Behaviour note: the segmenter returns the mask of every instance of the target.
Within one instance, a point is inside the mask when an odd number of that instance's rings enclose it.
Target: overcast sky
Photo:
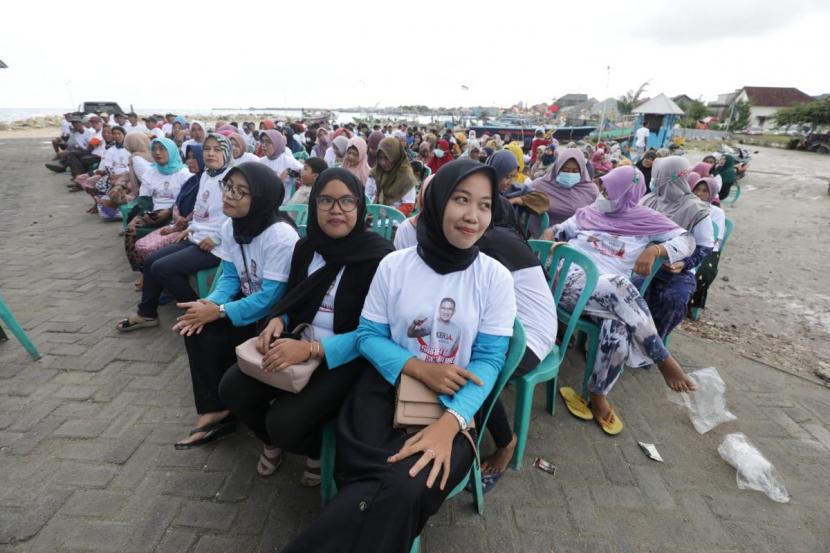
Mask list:
[[[0,34],[0,57],[10,68],[0,70],[0,107],[70,107],[84,100],[113,100],[140,111],[144,108],[281,107],[334,107],[415,104],[435,106],[475,105],[506,106],[516,102],[547,102],[566,93],[585,93],[598,98],[617,96],[649,79],[647,95],[683,93],[708,100],[742,86],[794,86],[809,94],[830,93],[827,38],[830,31],[830,0],[696,0],[692,2],[595,0],[575,2],[527,1],[495,4],[428,0],[399,2],[259,1],[240,0],[201,3],[176,1],[48,2],[30,0],[4,4]]]

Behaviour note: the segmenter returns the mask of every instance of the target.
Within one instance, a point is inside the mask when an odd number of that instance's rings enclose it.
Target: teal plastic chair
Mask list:
[[[533,252],[539,259],[547,277],[548,286],[552,288],[556,272],[554,271],[555,267],[552,263],[551,249],[555,242],[544,240],[533,239],[528,240],[528,244]]]
[[[721,201],[721,205],[734,205],[740,197],[741,193],[741,188],[739,183],[735,182],[730,189],[729,195]]]
[[[18,322],[0,294],[0,318],[18,340],[24,348],[34,360],[40,359],[41,355],[34,344],[29,338],[22,327]],[[6,337],[0,328],[0,341]]]
[[[127,218],[130,211],[139,201],[135,199],[122,205],[118,206],[119,211],[121,215],[122,227],[125,231],[128,226]],[[139,237],[143,237],[160,227],[136,227],[136,235]]]
[[[496,400],[500,395],[508,381],[512,376],[525,351],[526,343],[525,334],[520,322],[516,318],[504,364],[496,382],[488,397],[482,405],[483,416],[477,434],[477,445],[480,449],[482,437]],[[327,423],[324,428],[321,452],[321,498],[324,506],[333,498],[336,492],[336,485],[334,481],[334,465],[336,449],[335,436],[335,424],[333,420]],[[470,472],[465,477],[448,495],[448,499],[454,497],[463,491],[472,476],[474,501],[479,515],[484,513],[484,495],[481,480],[480,466],[474,462]],[[420,546],[414,547],[421,542],[418,537],[414,542],[412,551],[418,551]]]
[[[582,396],[588,400],[588,381],[592,373],[599,347],[599,326],[592,321],[586,318],[580,317],[577,322],[576,329],[579,334],[577,342],[579,346],[585,345],[586,353],[586,359],[583,378],[582,391]],[[657,257],[654,262],[650,273],[639,286],[638,291],[643,297],[654,277],[661,267],[668,260],[663,257]],[[559,316],[559,320],[569,324],[570,320],[569,315],[565,310],[557,307],[557,311]]]
[[[550,226],[550,218],[548,213],[546,212],[538,216],[526,210],[522,209],[520,212],[518,222],[523,231],[525,237],[531,237],[530,230],[531,222],[534,217],[539,219],[539,228],[540,234]]]
[[[553,416],[555,412],[555,399],[559,370],[567,352],[569,341],[581,321],[580,316],[598,281],[599,273],[593,261],[585,254],[567,245],[561,245],[555,249],[551,258],[549,274],[555,274],[558,268],[561,277],[552,291],[560,320],[566,321],[566,329],[559,346],[555,344],[552,350],[534,370],[513,380],[516,386],[516,401],[514,417],[514,427],[517,437],[517,445],[509,467],[519,471],[523,461],[529,430],[534,393],[536,385],[547,382],[547,409]],[[586,284],[570,314],[558,306],[564,290],[565,277],[573,265],[579,266],[586,275]],[[548,256],[553,243],[548,241],[533,241],[535,246],[534,251],[541,252],[540,259],[543,265],[547,264],[547,256],[543,259],[541,255]],[[553,280],[552,275],[549,279],[549,285]]]
[[[200,298],[206,298],[215,288],[222,273],[221,261],[218,266],[213,268],[203,270],[196,273],[197,293]]]
[[[299,234],[302,238],[306,235],[308,214],[308,204],[287,204],[280,207],[279,210],[290,215],[293,219]]]
[[[308,160],[310,156],[309,155],[305,150],[301,150],[301,151],[293,153],[293,157],[297,160],[300,161],[304,161]]]
[[[371,221],[371,225],[370,230],[378,234],[391,241],[398,226],[406,220],[406,215],[393,207],[379,204],[370,204],[366,206],[366,218]]]
[[[725,221],[725,231],[721,242],[719,252],[722,259],[725,246],[733,230],[733,223],[728,217]],[[690,319],[694,321],[699,320],[702,313],[701,309],[697,307],[690,307]],[[715,238],[717,241],[719,234],[719,230],[716,224],[713,223]]]

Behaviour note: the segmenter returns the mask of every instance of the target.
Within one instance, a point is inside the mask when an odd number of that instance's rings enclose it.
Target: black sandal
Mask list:
[[[236,421],[234,417],[229,416],[217,422],[201,427],[197,427],[191,430],[189,436],[201,432],[205,435],[196,441],[190,442],[178,442],[174,444],[175,450],[185,450],[201,446],[221,439],[227,437],[235,432],[236,428]]]

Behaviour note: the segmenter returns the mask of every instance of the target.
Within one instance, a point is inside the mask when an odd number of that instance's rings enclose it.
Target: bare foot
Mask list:
[[[590,393],[590,407],[595,419],[600,420],[606,419],[612,408],[606,397],[607,396]]]
[[[517,444],[517,437],[514,433],[511,440],[506,448],[500,448],[481,461],[481,473],[484,475],[501,473],[505,471],[512,457]]]
[[[693,380],[686,375],[682,368],[671,355],[662,362],[657,365],[668,387],[676,392],[689,392],[697,389]]]
[[[195,428],[203,428],[220,421],[227,417],[230,413],[230,411],[226,410],[225,411],[202,414],[198,417]],[[188,444],[200,440],[205,436],[206,432],[198,431],[191,434],[185,438],[177,442],[179,444]]]

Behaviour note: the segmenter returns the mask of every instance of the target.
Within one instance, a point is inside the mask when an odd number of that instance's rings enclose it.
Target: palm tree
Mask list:
[[[635,91],[630,90],[624,95],[617,99],[617,110],[620,115],[629,115],[639,102],[640,98],[651,81],[646,81],[640,85],[640,87]]]

